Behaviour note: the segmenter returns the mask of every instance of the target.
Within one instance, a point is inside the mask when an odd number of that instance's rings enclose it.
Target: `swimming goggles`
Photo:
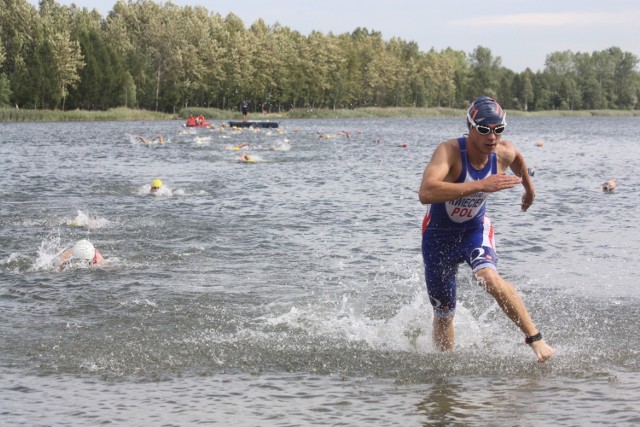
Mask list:
[[[476,129],[477,132],[482,135],[487,135],[493,132],[495,135],[499,135],[503,133],[506,127],[506,123],[503,117],[503,123],[497,126],[493,129],[485,125],[480,125],[475,123],[473,119],[470,116],[468,111],[467,114],[467,119],[471,124],[471,128]]]

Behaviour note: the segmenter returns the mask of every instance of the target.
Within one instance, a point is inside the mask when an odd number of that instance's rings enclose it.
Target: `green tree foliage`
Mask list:
[[[119,57],[94,28],[89,28],[82,31],[79,35],[79,43],[85,65],[79,72],[79,84],[70,90],[70,101],[67,105],[71,108],[79,108],[87,110],[104,110],[122,105],[122,101],[125,90],[126,71]]]
[[[68,94],[68,88],[75,86],[80,79],[79,70],[83,68],[85,64],[82,58],[78,41],[71,41],[68,32],[62,32],[51,35],[48,40],[51,48],[51,68],[52,72],[51,76],[56,90],[53,94],[54,100],[61,99],[64,110],[65,100]]]
[[[279,24],[269,25],[260,19],[248,26],[234,13],[223,17],[202,7],[179,7],[170,2],[158,3],[152,0],[118,0],[105,18],[94,10],[59,5],[55,0],[41,0],[36,8],[24,0],[0,0],[0,104],[31,108],[74,108],[102,110],[122,106],[174,113],[182,108],[210,107],[237,111],[242,101],[247,101],[252,111],[278,111],[291,108],[359,108],[367,106],[463,107],[480,94],[497,97],[506,108],[523,110],[640,109],[640,76],[637,57],[616,47],[590,53],[565,51],[549,53],[543,71],[527,70],[517,73],[502,66],[502,58],[494,56],[488,47],[478,46],[470,54],[452,49],[421,51],[416,43],[395,38],[386,41],[380,32],[363,28],[340,34],[313,32],[306,36]]]
[[[466,89],[466,94],[469,99],[473,99],[478,94],[483,94],[490,96],[497,97],[501,78],[501,57],[494,58],[490,49],[482,46],[477,46],[470,55],[471,73]]]
[[[9,100],[11,93],[10,84],[9,80],[6,75],[3,71],[4,67],[3,66],[5,61],[6,55],[5,57],[4,47],[0,44],[0,106],[5,106],[9,104]]]
[[[512,108],[514,108],[525,111],[529,110],[530,106],[533,102],[535,93],[534,90],[535,74],[530,69],[526,69],[523,73],[514,75],[512,85],[512,93],[513,97],[512,100],[513,104]]]

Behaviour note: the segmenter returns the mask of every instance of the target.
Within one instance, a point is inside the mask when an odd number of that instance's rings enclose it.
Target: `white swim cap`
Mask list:
[[[93,261],[95,254],[95,249],[92,243],[84,239],[79,241],[75,244],[72,257],[75,259],[77,259],[89,261]]]

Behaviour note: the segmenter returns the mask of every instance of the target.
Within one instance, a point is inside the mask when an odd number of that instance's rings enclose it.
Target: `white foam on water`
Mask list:
[[[60,253],[67,248],[61,246],[61,240],[60,236],[45,237],[41,242],[39,249],[38,247],[36,258],[32,266],[32,270],[55,270],[55,262],[59,253]]]
[[[211,141],[211,137],[209,136],[196,136],[193,140],[194,143],[202,145],[208,145]]]
[[[172,197],[174,194],[172,190],[168,185],[164,185],[154,193],[150,192],[151,188],[151,184],[145,184],[137,188],[136,195],[147,196],[149,195],[157,197]]]
[[[112,223],[108,219],[99,217],[99,216],[91,214],[87,214],[78,209],[77,214],[74,218],[70,219],[66,219],[65,224],[70,227],[81,227],[89,229],[94,229],[103,228],[108,226]]]
[[[120,306],[124,307],[131,306],[140,306],[157,307],[158,305],[157,303],[148,299],[131,299],[133,300],[123,301],[120,302]]]
[[[313,305],[301,306],[292,306],[288,312],[266,319],[267,323],[273,326],[286,326],[293,329],[302,329],[311,334],[354,342],[364,342],[373,350],[424,353],[435,352],[432,340],[432,326],[433,314],[431,305],[426,299],[426,291],[416,291],[411,302],[403,306],[391,318],[379,319],[368,316],[365,312],[367,296],[350,296],[344,295],[335,312],[328,312],[324,308]],[[456,349],[476,346],[482,342],[483,336],[481,322],[473,317],[463,305],[457,304],[455,323],[456,331]]]
[[[273,145],[270,148],[270,150],[275,151],[289,151],[291,150],[291,146],[288,139],[285,138],[284,140],[278,141]]]

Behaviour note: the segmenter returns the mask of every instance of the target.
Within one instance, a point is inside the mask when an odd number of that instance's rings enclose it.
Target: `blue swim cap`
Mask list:
[[[485,96],[480,96],[472,103],[467,112],[468,125],[475,124],[481,125],[506,124],[506,113],[495,99]]]

